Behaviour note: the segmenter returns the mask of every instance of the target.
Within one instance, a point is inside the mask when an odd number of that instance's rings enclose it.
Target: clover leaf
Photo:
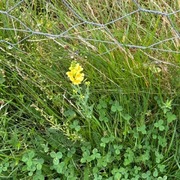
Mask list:
[[[102,109],[107,108],[107,102],[102,99],[100,99],[99,102],[98,106],[97,104],[97,109]]]
[[[91,155],[92,159],[96,159],[101,158],[101,154],[97,152],[99,151],[95,148],[94,148],[92,152],[94,153]]]
[[[122,105],[121,107],[118,101],[114,101],[114,102],[111,107],[111,111],[114,112],[121,112],[123,110]]]
[[[159,121],[154,124],[154,126],[160,130],[161,131],[162,131],[166,128],[164,126],[164,122],[161,118]]]
[[[177,119],[176,115],[170,112],[167,112],[166,117],[167,115],[167,122],[170,123]]]
[[[137,128],[137,130],[143,134],[147,134],[146,127],[147,126],[143,125]]]
[[[75,129],[76,132],[80,131],[81,127],[80,128],[79,122],[80,121],[76,120],[72,122],[74,123],[70,125],[71,130],[72,129]]]
[[[155,153],[156,159],[156,163],[160,163],[163,158],[164,158],[163,154],[162,154],[157,151]]]
[[[53,163],[54,165],[58,165],[59,163],[59,161],[62,157],[62,153],[60,152],[55,153],[53,150],[50,154],[50,155],[53,159]]]

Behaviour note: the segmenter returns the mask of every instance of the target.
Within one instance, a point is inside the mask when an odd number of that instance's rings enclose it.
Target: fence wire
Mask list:
[[[103,23],[99,23],[98,21],[92,21],[87,19],[92,19],[91,17],[87,18],[80,13],[79,12],[76,7],[76,3],[83,3],[83,1],[72,1],[62,0],[61,2],[66,9],[64,9],[73,15],[74,21],[75,23],[70,27],[59,29],[59,32],[53,33],[49,32],[41,31],[32,28],[31,25],[17,15],[18,13],[13,12],[21,12],[22,5],[23,7],[25,2],[27,4],[31,2],[31,5],[34,1],[20,0],[19,2],[15,1],[5,0],[6,8],[2,7],[2,2],[0,2],[0,28],[1,34],[5,33],[9,33],[13,32],[16,36],[19,33],[24,34],[22,38],[13,38],[15,39],[7,38],[3,39],[3,36],[1,35],[0,43],[7,44],[9,48],[17,48],[19,44],[20,44],[31,39],[32,36],[37,36],[55,39],[75,39],[79,40],[84,41],[93,48],[95,47],[89,43],[96,42],[108,44],[112,44],[117,45],[121,47],[133,48],[145,50],[147,49],[166,52],[175,53],[180,53],[179,49],[180,45],[179,41],[180,39],[180,34],[179,30],[180,28],[180,24],[179,17],[180,9],[175,9],[171,7],[167,10],[162,11],[151,9],[148,6],[144,7],[144,1],[132,0],[128,0],[128,2],[131,2],[135,8],[132,11]],[[125,43],[118,39],[116,37],[110,29],[111,26],[126,19],[131,17],[137,14],[146,14],[146,16],[154,15],[157,17],[159,16],[161,21],[165,17],[171,35],[163,39],[156,37],[156,41],[149,45],[145,45],[137,43]],[[111,38],[107,40],[99,38],[88,37],[84,36],[83,37],[71,32],[72,30],[84,26],[82,27],[88,26],[92,26],[89,31],[99,30],[103,30]],[[6,24],[6,27],[3,27],[2,18],[12,23]],[[167,43],[168,42],[177,45],[169,47],[168,44],[164,47],[163,45]],[[47,0],[44,5],[45,6],[54,1]],[[180,2],[177,1],[178,6],[180,7]],[[19,23],[18,28],[15,24],[15,21],[18,25]],[[22,13],[26,13],[24,9]],[[151,22],[147,22],[147,23],[151,24]],[[88,31],[87,27],[86,27],[86,31]],[[14,3],[12,6],[12,1]],[[62,6],[58,8],[63,8]],[[165,2],[162,0],[162,2],[167,3]],[[119,4],[121,1],[119,0]],[[48,7],[44,7],[45,9]],[[31,20],[28,21],[31,22]]]

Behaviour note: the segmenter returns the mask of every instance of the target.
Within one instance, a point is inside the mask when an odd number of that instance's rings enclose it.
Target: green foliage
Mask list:
[[[23,167],[22,170],[24,171],[28,171],[28,175],[30,176],[34,176],[32,175],[35,174],[34,178],[37,179],[45,179],[42,177],[44,177],[41,173],[42,166],[44,162],[44,159],[40,158],[41,159],[35,158],[35,153],[32,149],[32,151],[30,151],[23,155],[22,160],[22,161],[27,165]]]
[[[43,38],[39,36],[30,36],[28,40],[11,47],[1,44],[0,65],[0,179],[24,179],[43,180],[47,179],[58,180],[77,180],[81,179],[110,180],[153,180],[180,179],[180,152],[179,94],[178,78],[179,70],[179,55],[171,53],[135,49],[119,47],[113,43],[108,43],[116,40],[108,37],[103,28],[96,29],[92,26],[85,24],[76,27],[72,26],[79,22],[60,1],[47,1],[42,0],[29,3],[24,1],[19,12],[15,9],[11,12],[34,30],[57,34],[68,29],[68,33],[72,38],[64,37],[57,39]],[[172,34],[160,25],[161,18],[152,17],[155,28],[149,26],[150,18],[143,13],[137,19],[135,15],[129,16],[123,21],[108,25],[109,32],[115,34],[117,39],[125,43],[134,43],[138,42],[142,45],[148,46],[154,42],[156,35],[162,31],[161,38],[170,36]],[[72,1],[68,1],[82,17],[86,19],[91,18],[95,21],[104,23],[122,16],[127,13],[116,4],[106,1],[102,3],[93,1],[85,8],[83,3]],[[78,86],[72,85],[66,76],[66,72],[72,60],[76,60],[82,65],[85,76],[84,82]],[[5,33],[0,30],[0,38],[15,43],[25,37],[21,31]],[[14,27],[21,30],[23,25],[14,20],[8,21],[4,15],[0,14],[0,27]],[[0,8],[13,7],[15,1],[9,1],[8,3],[4,0],[0,2]],[[135,8],[132,3],[121,1],[122,5],[128,12]],[[176,48],[175,42],[161,45]],[[97,42],[86,41],[85,37],[96,38]],[[155,3],[148,1],[153,8]],[[142,1],[142,5],[146,6],[148,4]],[[166,61],[158,61],[159,58]],[[81,38],[77,41],[77,36]]]

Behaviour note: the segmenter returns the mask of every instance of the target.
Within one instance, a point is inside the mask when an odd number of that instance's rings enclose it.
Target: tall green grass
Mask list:
[[[59,34],[73,27],[64,37],[55,39],[50,37],[32,34],[28,39],[22,40],[30,34],[17,31],[0,30],[1,39],[13,43],[21,42],[12,47],[1,41],[0,70],[0,169],[0,178],[19,179],[74,179],[131,179],[180,179],[180,159],[179,152],[180,148],[179,135],[179,96],[180,54],[147,49],[145,50],[120,46],[118,42],[143,46],[148,46],[156,42],[173,36],[175,32],[171,28],[166,17],[139,12],[109,24],[104,28],[88,23],[74,26],[82,21],[60,1],[47,1],[42,0],[33,2],[24,1],[10,13],[17,17],[20,21],[11,18],[4,14],[0,14],[0,27],[20,29],[24,28],[21,22],[33,30],[50,34]],[[70,5],[81,17],[85,21],[105,24],[138,9],[131,1],[123,1],[119,2],[115,0],[111,2],[98,0],[99,1],[85,2],[69,1]],[[88,101],[86,105],[89,109],[93,104],[93,109],[91,119],[78,105],[78,99],[73,98],[73,88],[66,74],[72,60],[75,60],[83,66],[86,80],[90,82],[90,92]],[[166,2],[147,1],[141,3],[142,7],[163,11],[171,12],[171,9],[177,10],[179,6],[178,1]],[[179,51],[179,40],[175,39],[156,46],[157,48],[168,49]],[[3,0],[0,3],[0,9],[5,10],[15,5],[16,1],[7,2]],[[175,27],[179,22],[178,13],[172,17]],[[82,84],[82,93],[87,87]],[[59,160],[61,166],[56,165]]]

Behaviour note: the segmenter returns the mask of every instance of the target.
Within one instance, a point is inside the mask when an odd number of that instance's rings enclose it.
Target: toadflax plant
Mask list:
[[[69,78],[74,85],[78,85],[81,84],[81,83],[84,79],[84,73],[82,73],[83,69],[80,65],[80,64],[75,61],[72,61],[71,66],[69,68],[70,71],[69,71],[66,73]]]
[[[98,120],[97,120],[93,114],[93,109],[94,105],[93,104],[89,105],[89,101],[88,103],[90,93],[89,89],[90,85],[90,82],[89,81],[85,81],[84,84],[82,84],[84,77],[83,69],[80,64],[75,61],[72,61],[70,66],[69,69],[69,70],[71,70],[66,73],[68,77],[72,83],[73,92],[72,97],[75,101],[76,107],[78,112],[85,121],[84,122],[85,127],[88,127],[89,137],[90,139],[91,137],[91,130],[93,127],[94,124],[96,127],[100,127]],[[80,86],[81,85],[83,86]]]

